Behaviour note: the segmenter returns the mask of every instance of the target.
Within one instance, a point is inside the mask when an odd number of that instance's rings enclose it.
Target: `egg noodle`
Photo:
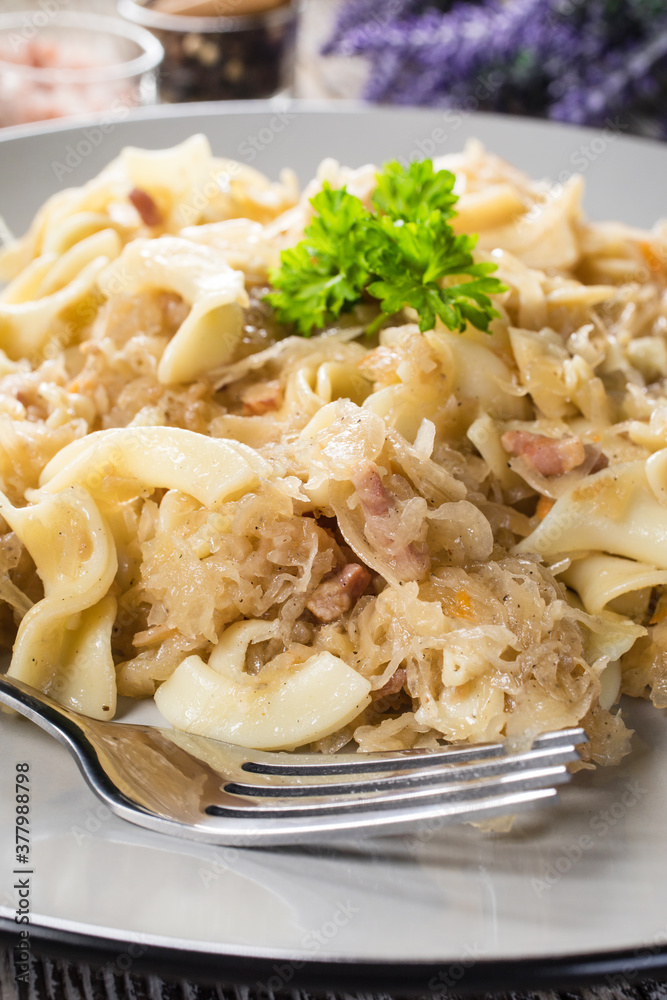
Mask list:
[[[617,708],[621,691],[667,705],[667,225],[644,232],[617,223],[589,224],[581,212],[582,180],[575,176],[562,186],[534,182],[475,143],[433,164],[456,173],[456,232],[480,234],[474,259],[494,262],[507,291],[495,297],[491,332],[419,331],[417,315],[407,307],[370,339],[363,329],[378,311],[368,300],[310,340],[281,328],[264,298],[282,249],[297,244],[313,212],[309,201],[326,180],[370,203],[377,168],[346,169],[327,159],[301,196],[289,170],[274,184],[250,167],[213,157],[206,139],[198,135],[170,150],[125,149],[94,181],[54,195],[38,212],[28,232],[0,254],[0,488],[0,621],[5,645],[14,648],[8,673],[47,692],[64,705],[96,718],[113,718],[118,694],[155,699],[162,714],[176,727],[256,748],[311,747],[331,753],[353,739],[362,751],[434,745],[436,741],[526,741],[540,732],[582,723],[589,734],[588,762],[615,762],[628,750],[630,735]]]

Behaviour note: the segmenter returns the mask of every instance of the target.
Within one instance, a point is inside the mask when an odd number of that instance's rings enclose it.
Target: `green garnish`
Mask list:
[[[366,295],[378,300],[382,312],[367,330],[372,333],[389,316],[410,305],[418,312],[420,331],[432,330],[437,314],[448,328],[463,331],[467,323],[487,332],[491,319],[499,315],[488,296],[507,290],[499,280],[489,276],[497,267],[491,263],[474,263],[472,252],[478,236],[455,234],[448,220],[455,214],[454,174],[445,170],[434,172],[431,160],[423,160],[404,168],[397,162],[386,163],[377,177],[377,186],[372,198],[374,211],[368,211],[359,199],[344,189],[332,189],[327,183],[311,201],[316,214],[305,230],[305,237],[297,246],[281,252],[281,266],[272,270],[269,276],[275,290],[266,296],[281,322],[294,324],[297,332],[305,336],[335,320],[343,311],[348,311]],[[465,275],[472,279],[454,284],[453,277]]]

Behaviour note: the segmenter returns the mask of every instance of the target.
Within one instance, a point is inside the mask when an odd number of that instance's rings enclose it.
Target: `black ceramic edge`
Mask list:
[[[106,938],[33,924],[30,928],[30,949],[35,955],[88,964],[100,972],[153,974],[166,978],[184,978],[206,984],[233,984],[246,986],[267,998],[274,992],[296,989],[322,990],[390,991],[395,995],[433,997],[447,993],[464,994],[522,989],[557,989],[601,984],[610,987],[629,986],[646,979],[667,979],[667,946],[636,948],[605,953],[482,960],[466,968],[461,962],[405,962],[397,963],[366,961],[316,960],[286,955],[272,957],[202,951],[163,945],[147,945],[124,938]],[[11,949],[20,942],[18,927],[8,918],[0,917],[0,944]]]

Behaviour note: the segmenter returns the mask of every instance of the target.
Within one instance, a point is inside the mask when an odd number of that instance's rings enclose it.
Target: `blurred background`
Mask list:
[[[667,138],[667,0],[418,0],[132,0],[0,0],[0,125],[10,125],[84,112],[159,102],[295,97],[327,100],[360,99],[373,102],[519,114]]]

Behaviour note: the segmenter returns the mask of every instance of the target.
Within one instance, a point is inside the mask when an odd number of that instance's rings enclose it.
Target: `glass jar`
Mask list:
[[[117,18],[79,12],[41,9],[0,14],[0,126],[23,124],[77,114],[94,113],[154,103],[157,98],[157,68],[163,57],[162,45],[150,32]]]
[[[160,75],[159,87],[161,100],[172,102],[266,98],[290,91],[293,80],[295,43],[297,23],[297,3],[289,2],[251,14],[238,14],[242,0],[220,0],[220,16],[194,16],[161,12],[138,0],[119,0],[118,11],[123,17],[152,31],[164,47],[165,56]]]

